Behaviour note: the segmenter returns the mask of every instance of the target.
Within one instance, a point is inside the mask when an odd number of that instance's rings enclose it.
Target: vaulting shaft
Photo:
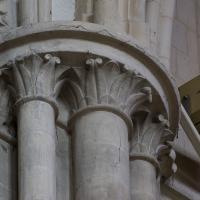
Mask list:
[[[52,15],[52,0],[20,0],[19,4],[20,6],[20,25],[25,25],[34,23],[51,21]]]

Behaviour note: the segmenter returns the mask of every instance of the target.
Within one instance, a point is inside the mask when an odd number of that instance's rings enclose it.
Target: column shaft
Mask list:
[[[87,4],[86,5],[85,13],[83,13],[82,18],[83,21],[92,22],[93,20],[93,12],[94,6],[93,2],[94,4],[93,0],[87,0],[87,2],[83,2]]]
[[[146,0],[130,0],[128,8],[129,8],[128,14],[129,24],[129,34],[131,35],[141,43],[139,44],[141,44],[146,47],[148,46],[148,41],[147,37],[148,37],[147,31],[146,16]]]
[[[38,1],[39,17],[39,22],[47,22],[52,20],[52,0],[40,0]]]
[[[38,21],[38,7],[37,0],[21,0],[20,3],[20,25],[24,25],[32,23],[37,23]]]
[[[127,31],[128,19],[128,1],[126,0],[98,0],[94,1],[94,23],[101,24],[106,26],[116,31],[120,31],[125,32]]]
[[[76,200],[130,200],[129,171],[129,166],[128,135],[127,126],[121,118],[111,112],[101,111],[94,111],[78,118],[75,123],[73,134],[73,157],[75,181],[74,195]]]
[[[157,187],[158,187],[156,179],[156,170],[154,165],[144,160],[135,160],[130,162],[130,167],[131,187],[131,200],[158,200],[158,198]]]
[[[19,200],[56,200],[56,184],[55,161],[55,120],[54,111],[52,107],[48,104],[44,102],[38,101],[31,101],[21,105],[19,108],[18,119],[18,137],[19,145],[18,143],[19,167]]]

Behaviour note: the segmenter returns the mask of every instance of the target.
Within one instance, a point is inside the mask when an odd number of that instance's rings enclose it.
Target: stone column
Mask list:
[[[46,55],[47,62],[37,55],[32,55],[32,56],[18,60],[13,65],[13,71],[17,92],[19,96],[16,105],[18,111],[17,115],[18,127],[18,141],[19,187],[19,200],[36,200],[40,199],[45,200],[56,200],[56,176],[55,165],[56,161],[55,142],[55,135],[56,131],[55,124],[55,120],[58,113],[56,104],[53,98],[55,85],[55,65],[60,62],[58,58]]]
[[[75,176],[75,199],[92,200],[108,199],[111,200],[129,200],[129,169],[128,146],[128,130],[127,125],[123,119],[120,116],[109,111],[98,111],[98,109],[80,116],[76,119],[73,131],[73,157]]]
[[[82,15],[82,21],[92,22],[93,20],[94,4],[93,0],[87,0],[87,1],[83,3],[86,3],[85,10],[85,11]]]
[[[150,162],[140,159],[136,160],[131,160],[130,165],[130,169],[131,169],[130,173],[131,181],[131,199],[134,200],[158,200],[158,186],[156,178],[156,169],[154,165]]]
[[[56,185],[55,162],[56,164],[55,155],[55,115],[54,110],[51,105],[45,102],[35,99],[35,100],[24,103],[19,106],[18,119],[18,135],[19,145],[18,149],[19,157],[19,199],[22,200],[42,199],[47,200],[52,200],[56,199]]]
[[[52,19],[52,0],[20,0],[20,25],[32,24],[33,23],[44,22],[51,21]]]
[[[126,0],[96,0],[94,3],[94,23],[101,24],[106,26],[116,31],[125,32],[127,31],[128,27],[128,1]]]
[[[129,8],[128,12],[129,30],[129,34],[133,36],[136,39],[143,45],[141,46],[147,47],[148,45],[148,36],[146,18],[146,0],[129,0],[129,4],[128,8]]]
[[[135,118],[136,131],[134,133],[130,146],[130,162],[131,196],[131,200],[160,200],[159,185],[158,176],[169,176],[175,172],[174,163],[175,157],[169,155],[169,159],[163,159],[164,165],[162,162],[162,165],[158,162],[162,160],[161,156],[158,160],[158,155],[160,152],[160,144],[164,143],[169,140],[173,140],[174,134],[167,129],[168,123],[161,114],[157,117],[152,115],[151,113],[141,112]],[[166,152],[162,154],[167,154],[171,151],[169,146],[164,145],[166,147],[162,149]],[[169,168],[162,169],[160,168],[164,166]],[[168,162],[168,165],[165,163]]]
[[[160,21],[159,34],[159,38],[158,55],[160,59],[166,67],[169,71],[170,70],[170,66],[171,48],[172,34],[174,18],[174,12],[176,5],[176,0],[168,0],[170,1],[161,0],[160,17]]]
[[[19,5],[20,3],[20,25],[24,25],[32,23],[37,23],[38,21],[38,7],[37,0],[20,0]]]
[[[38,14],[39,12],[38,17],[39,18],[38,21],[41,22],[47,22],[52,20],[52,0],[39,0],[38,3],[38,10],[39,8]]]
[[[151,49],[151,53],[155,55],[157,55],[158,51],[159,29],[158,31],[159,23],[160,5],[160,1],[149,1],[149,0],[147,1],[146,12],[146,20],[148,24],[149,34],[149,48]]]
[[[119,64],[112,61],[105,62],[100,58],[87,60],[87,66],[80,68],[71,68],[69,73],[68,89],[67,91],[69,104],[73,106],[74,114],[69,122],[69,126],[72,135],[74,180],[74,199],[91,200],[98,200],[102,199],[107,200],[130,200],[129,169],[128,136],[132,129],[132,123],[130,119],[130,114],[134,108],[140,103],[148,101],[148,89],[134,90],[141,82],[145,81],[142,77],[128,71],[123,72]]]

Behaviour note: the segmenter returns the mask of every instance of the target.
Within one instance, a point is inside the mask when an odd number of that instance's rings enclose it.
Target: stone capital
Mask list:
[[[104,111],[111,112],[117,115],[123,119],[126,123],[130,133],[132,129],[131,115],[140,105],[151,102],[152,98],[151,91],[151,87],[146,79],[141,75],[135,71],[127,70],[125,66],[115,61],[98,57],[93,58],[86,59],[85,63],[81,66],[69,67],[65,72],[64,76],[65,82],[64,91],[66,98],[66,100],[71,107],[72,115],[71,119],[68,124],[71,126],[76,118],[80,116],[89,112],[96,111]]]
[[[141,75],[134,71],[128,70],[117,62],[110,60],[103,60],[103,58],[98,57],[96,58],[90,58],[86,60],[85,66],[75,67],[70,67],[65,75],[66,83],[65,91],[68,96],[68,101],[71,106],[72,104],[73,112],[75,113],[88,107],[97,107],[97,111],[99,106],[102,108],[102,106],[107,107],[112,107],[116,110],[117,109],[121,112],[123,112],[130,117],[137,107],[146,102],[151,102],[151,88],[148,83],[146,79]]]
[[[176,158],[175,153],[170,146],[169,142],[174,140],[175,135],[169,128],[169,123],[167,119],[161,114],[154,114],[153,112],[145,110],[147,111],[143,111],[133,114],[133,121],[135,128],[133,132],[130,144],[130,160],[145,160],[153,164],[160,172],[161,176],[168,177],[172,174],[176,172],[176,168],[175,159]]]
[[[17,57],[14,61],[7,63],[11,70],[10,77],[14,79],[14,82],[12,82],[12,87],[16,97],[16,101],[15,105],[18,106],[22,104],[26,103],[30,101],[42,101],[47,103],[51,105],[55,111],[57,117],[58,113],[58,108],[56,103],[56,99],[59,93],[63,83],[63,80],[59,77],[63,73],[57,73],[57,69],[56,66],[60,64],[61,60],[58,57],[47,54],[43,57],[33,52],[31,55],[24,57]]]

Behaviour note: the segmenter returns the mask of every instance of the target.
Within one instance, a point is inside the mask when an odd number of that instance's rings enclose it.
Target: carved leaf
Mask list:
[[[64,79],[60,80],[56,82],[52,96],[53,97],[56,99],[59,95],[64,85],[67,80],[68,79]]]
[[[45,62],[44,63],[44,59],[34,53],[34,54],[30,56],[16,61],[13,65],[13,71],[14,77],[16,80],[16,88],[21,97],[32,96],[38,96],[36,95],[49,97],[50,96],[54,96],[55,91],[56,81],[56,76],[55,78],[56,72],[56,64],[60,63],[60,60],[56,57],[54,57],[48,54],[44,58],[49,61]],[[56,88],[60,90],[61,84],[59,84]]]
[[[139,92],[141,93],[135,93],[128,97],[128,98],[125,104],[126,108],[125,106],[125,113],[131,116],[137,107],[143,103],[147,101],[148,98],[146,94]]]
[[[98,89],[99,82],[98,77],[98,64],[101,64],[102,60],[98,58],[96,59],[88,59],[86,62],[86,63],[88,66],[86,70],[86,84],[85,82],[86,90],[87,102],[89,105],[93,105],[98,104],[99,100]]]
[[[21,78],[23,81],[24,86],[26,95],[29,95],[32,91],[33,87],[32,89],[31,79],[31,75],[30,72],[26,66],[25,68],[25,64],[24,61],[19,61],[18,64],[18,69],[21,75]]]
[[[53,93],[54,88],[55,84],[55,61],[52,59],[48,61],[48,62],[41,66],[41,68],[37,78],[36,85],[36,90],[37,94],[41,95],[45,95],[47,96]]]
[[[166,142],[167,141],[168,141],[168,137],[165,137],[166,135],[166,124],[165,124],[161,121],[155,121],[156,117],[153,116],[151,112],[140,112],[136,114],[135,114],[134,118],[135,126],[136,126],[135,133],[132,138],[131,147],[131,151],[134,152],[138,152],[138,150],[142,153],[150,154],[155,157],[157,147],[161,144]],[[136,145],[137,147],[139,143],[141,147],[146,147],[144,148],[136,149]],[[164,136],[165,138],[166,140],[163,140]]]
[[[15,63],[13,66],[13,72],[15,80],[17,91],[18,89],[18,93],[20,97],[26,96],[26,91],[23,79],[20,71],[17,65]]]
[[[109,104],[117,107],[123,111],[126,109],[126,113],[130,115],[134,109],[134,108],[148,100],[150,95],[147,91],[139,91],[142,89],[138,86],[146,86],[146,80],[141,76],[129,71],[120,68],[119,63],[113,61],[109,61],[103,64],[103,60],[100,58],[92,59],[87,59],[85,68],[83,67],[72,67],[64,72],[63,77],[67,78],[68,83],[73,89],[73,93],[76,93],[76,98],[81,101],[80,107],[84,107],[87,105],[105,104]]]
[[[32,63],[30,63],[31,67],[31,76],[32,84],[33,94],[36,95],[37,93],[36,88],[37,88],[36,86],[37,78],[39,74],[43,61],[41,57],[36,54],[33,54],[33,56],[31,60]]]
[[[103,66],[98,68],[98,88],[100,100],[101,105],[102,104],[107,104],[110,102],[115,102],[110,95],[110,90],[112,81],[118,76],[119,76],[120,72],[120,68],[118,64],[118,63],[115,62],[111,60],[111,61],[106,62]]]
[[[79,109],[85,107],[86,107],[87,103],[86,104],[86,99],[84,95],[84,94],[79,86],[74,82],[70,80],[66,80],[69,84],[69,86],[70,84],[73,91],[74,96],[78,105]]]

